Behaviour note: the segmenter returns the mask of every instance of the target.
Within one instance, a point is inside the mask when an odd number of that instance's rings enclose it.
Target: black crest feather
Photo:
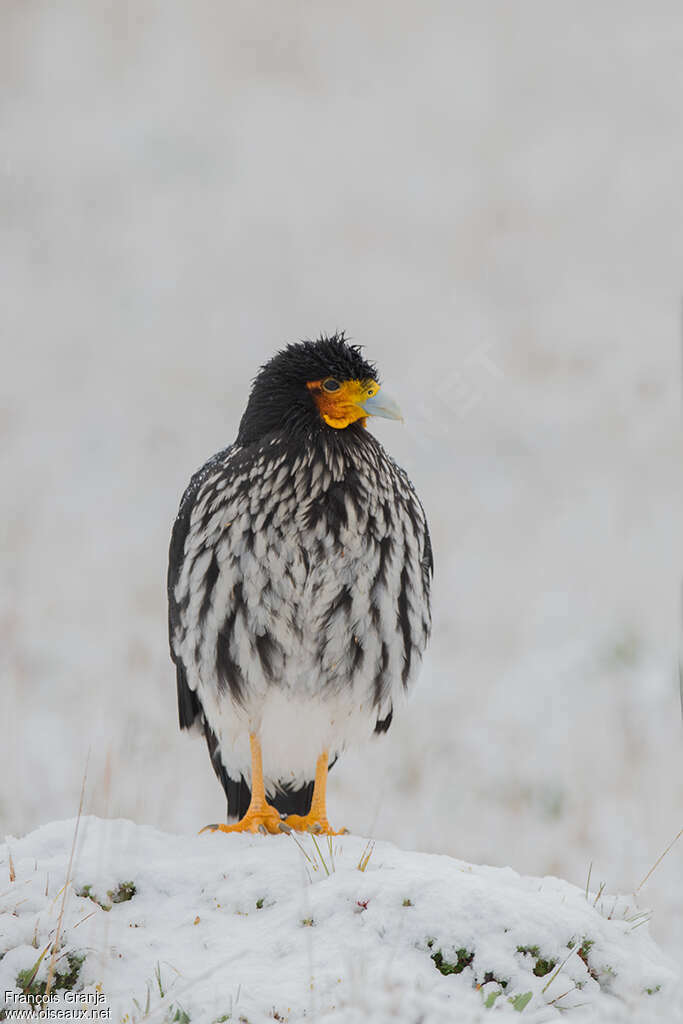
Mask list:
[[[237,444],[247,445],[258,441],[271,432],[286,430],[290,436],[315,433],[328,428],[320,418],[313,399],[306,386],[307,381],[319,380],[332,375],[341,381],[354,380],[378,379],[376,366],[363,358],[360,346],[348,344],[343,331],[329,336],[322,336],[316,341],[307,340],[289,345],[279,351],[262,367],[253,381],[249,401],[239,427]]]

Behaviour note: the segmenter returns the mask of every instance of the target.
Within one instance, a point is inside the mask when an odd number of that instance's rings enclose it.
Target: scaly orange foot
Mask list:
[[[284,824],[277,810],[271,806],[267,804],[258,809],[250,807],[244,817],[236,823],[231,825],[223,824],[211,824],[204,827],[199,834],[208,831],[214,832],[219,831],[228,833],[233,832],[242,832],[279,834],[287,829],[280,828]]]
[[[267,802],[264,785],[262,766],[262,757],[260,744],[255,734],[250,734],[250,742],[252,766],[252,778],[251,797],[248,809],[242,819],[233,825],[219,824],[211,824],[202,829],[200,834],[206,831],[266,833],[277,834],[288,830],[282,821],[279,812]]]
[[[338,831],[332,829],[326,816],[319,817],[311,812],[307,815],[303,816],[299,815],[291,815],[286,818],[284,823],[290,828],[296,831],[303,832],[310,832],[315,834],[330,835],[340,835],[345,834],[349,831],[345,828]]]
[[[315,782],[310,811],[307,815],[290,815],[285,819],[285,823],[288,827],[297,831],[308,831],[316,834],[333,835],[345,834],[348,830],[344,829],[337,831],[332,829],[327,818],[326,809],[326,784],[328,768],[328,753],[324,751],[317,760]]]

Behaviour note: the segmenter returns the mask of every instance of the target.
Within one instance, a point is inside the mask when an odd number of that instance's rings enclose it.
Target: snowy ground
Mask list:
[[[173,675],[166,648],[164,582],[169,528],[189,472],[234,437],[253,371],[280,343],[344,326],[368,351],[404,410],[406,425],[378,424],[377,433],[414,480],[430,518],[436,559],[434,632],[430,655],[409,709],[384,741],[340,759],[329,779],[330,814],[358,834],[533,875],[555,874],[583,888],[592,861],[592,884],[631,893],[683,823],[683,748],[676,668],[681,565],[680,302],[683,255],[683,136],[680,131],[683,31],[679,4],[404,3],[248,5],[144,0],[138,5],[11,0],[2,6],[0,33],[0,251],[3,291],[0,307],[0,721],[2,725],[0,833],[20,834],[75,813],[88,749],[92,748],[85,809],[188,835],[225,809],[204,749],[177,731]],[[664,950],[683,964],[683,843],[677,844],[641,891],[654,910],[651,931]]]
[[[647,916],[634,899],[581,890],[555,878],[523,878],[510,869],[478,867],[444,856],[402,852],[386,842],[369,847],[364,839],[349,835],[328,841],[307,836],[171,836],[131,822],[82,819],[54,970],[62,989],[48,1007],[69,1007],[72,992],[91,993],[115,1020],[206,1024],[227,1020],[261,1024],[268,1021],[407,1022],[472,1024],[505,1016],[537,1024],[561,1019],[568,1009],[577,1021],[683,1020],[676,972],[648,935]],[[49,971],[49,951],[33,973],[41,951],[54,940],[76,822],[55,822],[1,848],[0,992],[6,992],[6,1009],[26,1007],[21,993],[43,994]],[[15,878],[9,884],[10,852]]]

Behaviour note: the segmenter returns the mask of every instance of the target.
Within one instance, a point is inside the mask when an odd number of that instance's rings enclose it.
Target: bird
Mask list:
[[[286,344],[255,375],[234,443],[215,454],[190,478],[172,528],[167,581],[170,654],[175,665],[180,729],[203,733],[214,771],[226,794],[228,822],[205,826],[209,831],[279,833],[293,830],[336,835],[327,817],[326,790],[328,770],[346,748],[387,732],[417,677],[431,630],[430,594],[434,558],[425,512],[411,481],[366,425],[372,417],[402,420],[398,405],[381,387],[378,370],[341,331],[316,339]]]

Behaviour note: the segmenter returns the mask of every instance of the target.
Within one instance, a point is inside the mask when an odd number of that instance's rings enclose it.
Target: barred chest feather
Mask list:
[[[385,721],[415,678],[430,630],[429,596],[431,553],[424,512],[409,480],[370,433],[362,429],[342,446],[323,439],[297,452],[279,436],[255,448],[231,447],[208,463],[189,487],[180,510],[189,513],[187,531],[176,572],[173,594],[177,609],[171,644],[220,746],[222,760],[230,775],[249,772],[248,732],[259,731],[264,753],[264,774],[271,784],[306,780],[323,743],[332,757],[350,743],[367,737]]]

